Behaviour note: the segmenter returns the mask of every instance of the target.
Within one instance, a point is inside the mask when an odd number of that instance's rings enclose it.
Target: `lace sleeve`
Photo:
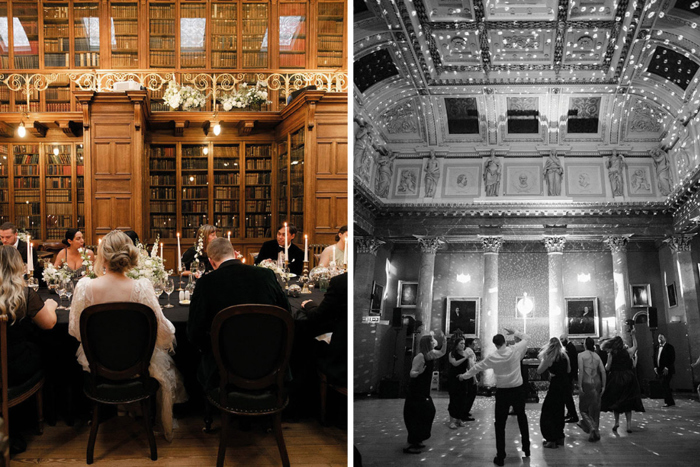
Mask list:
[[[75,289],[73,298],[69,314],[69,326],[68,330],[70,335],[76,338],[80,343],[80,317],[82,312],[87,306],[87,290],[90,279],[86,277],[79,281]]]
[[[169,352],[173,352],[176,345],[175,334],[175,327],[164,315],[156,297],[152,283],[147,278],[142,278],[137,281],[138,289],[137,301],[146,305],[153,309],[156,317],[158,329],[157,334],[156,347],[165,350]]]

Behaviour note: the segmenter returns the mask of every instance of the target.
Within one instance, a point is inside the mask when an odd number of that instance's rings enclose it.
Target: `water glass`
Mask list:
[[[39,283],[37,279],[33,277],[29,277],[28,281],[27,282],[27,286],[33,290],[35,292],[37,292],[39,288]]]
[[[64,283],[65,296],[68,298],[68,307],[66,307],[66,309],[70,309],[71,301],[71,297],[73,296],[74,288],[74,284],[72,280],[71,279],[67,279]]]
[[[67,310],[68,308],[63,306],[63,299],[66,295],[66,281],[59,281],[57,286],[57,290],[59,297],[59,306],[56,308],[62,310]]]
[[[164,279],[164,285],[163,289],[167,295],[168,296],[167,300],[167,304],[162,308],[172,308],[175,306],[170,303],[170,296],[171,294],[174,290],[174,281],[173,279],[168,277],[168,278]]]

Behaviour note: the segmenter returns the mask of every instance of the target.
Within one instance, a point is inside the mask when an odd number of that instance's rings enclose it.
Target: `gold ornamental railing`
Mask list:
[[[27,74],[12,73],[8,75],[0,74],[0,82],[4,83],[10,91],[20,92],[25,95],[28,109],[32,97],[37,92],[43,92],[54,82],[69,82],[75,84],[75,90],[106,92],[114,91],[114,85],[119,82],[132,81],[137,83],[145,89],[156,92],[165,90],[169,81],[173,80],[180,85],[189,85],[204,93],[207,100],[211,100],[212,108],[216,108],[217,96],[236,90],[243,83],[262,83],[271,91],[277,91],[284,100],[294,91],[311,86],[330,93],[348,92],[348,72],[307,71],[290,73],[274,72],[220,73],[178,73],[148,70],[124,72],[110,71],[74,71],[68,70],[63,72]]]

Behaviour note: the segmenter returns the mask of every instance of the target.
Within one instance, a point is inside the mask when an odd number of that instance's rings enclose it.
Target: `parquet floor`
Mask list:
[[[675,408],[662,408],[663,400],[642,399],[647,412],[633,414],[633,432],[627,434],[623,414],[618,436],[612,433],[613,414],[601,413],[601,441],[594,443],[587,442],[587,435],[574,424],[566,424],[566,445],[557,449],[543,449],[539,425],[541,404],[528,403],[526,407],[530,429],[532,455],[529,459],[521,457],[519,430],[514,416],[509,417],[506,430],[507,454],[505,466],[527,465],[531,467],[564,466],[589,467],[609,466],[620,467],[695,467],[700,465],[700,404],[695,396],[677,396]],[[363,466],[425,466],[460,465],[472,467],[494,467],[495,437],[493,425],[494,398],[478,397],[472,412],[476,420],[464,428],[449,430],[447,408],[449,400],[446,393],[433,397],[437,411],[432,430],[432,436],[426,443],[427,447],[421,455],[403,453],[402,448],[406,446],[406,432],[403,420],[403,399],[371,399],[357,400],[354,404],[354,442],[362,456]]]
[[[191,416],[178,420],[179,427],[175,432],[173,441],[169,443],[161,436],[156,436],[158,461],[151,461],[146,437],[140,422],[128,416],[121,416],[112,418],[100,424],[95,450],[95,467],[127,466],[131,467],[184,466],[208,467],[216,465],[219,434],[206,434],[201,431],[202,421],[200,417]],[[334,427],[324,427],[315,419],[308,419],[298,423],[283,422],[284,435],[291,464],[295,466],[319,466],[338,467],[347,465],[347,431]],[[12,458],[11,465],[18,466],[27,464],[36,465],[84,466],[89,429],[87,425],[78,423],[73,427],[68,427],[60,421],[55,427],[46,426],[43,435],[37,436],[25,433],[28,444],[27,451]],[[238,424],[233,422],[226,454],[226,466],[276,466],[282,464],[273,432],[266,433],[263,423],[256,422],[250,431],[243,432],[238,429]],[[215,419],[214,427],[219,426],[219,421]]]

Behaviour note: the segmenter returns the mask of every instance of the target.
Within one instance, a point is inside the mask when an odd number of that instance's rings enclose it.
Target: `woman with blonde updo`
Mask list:
[[[566,394],[571,391],[571,381],[569,377],[571,365],[567,354],[558,337],[552,337],[547,345],[541,351],[538,356],[540,361],[537,371],[539,375],[549,370],[550,377],[550,385],[541,410],[540,429],[545,441],[542,447],[549,448],[555,448],[564,444],[565,408]]]
[[[174,353],[175,341],[175,329],[172,323],[164,316],[155,294],[153,286],[149,280],[145,278],[134,280],[127,277],[126,273],[137,265],[139,254],[131,239],[121,231],[112,231],[104,237],[99,247],[95,264],[96,279],[84,278],[79,281],[75,291],[69,318],[69,333],[80,342],[80,316],[83,310],[91,305],[125,301],[145,304],[153,310],[158,324],[156,345],[149,369],[150,375],[161,384],[158,391],[156,420],[161,423],[165,440],[171,441],[173,428],[172,405],[186,400],[181,374],[177,370],[170,354]],[[77,352],[78,361],[86,372],[90,370],[81,344]]]

